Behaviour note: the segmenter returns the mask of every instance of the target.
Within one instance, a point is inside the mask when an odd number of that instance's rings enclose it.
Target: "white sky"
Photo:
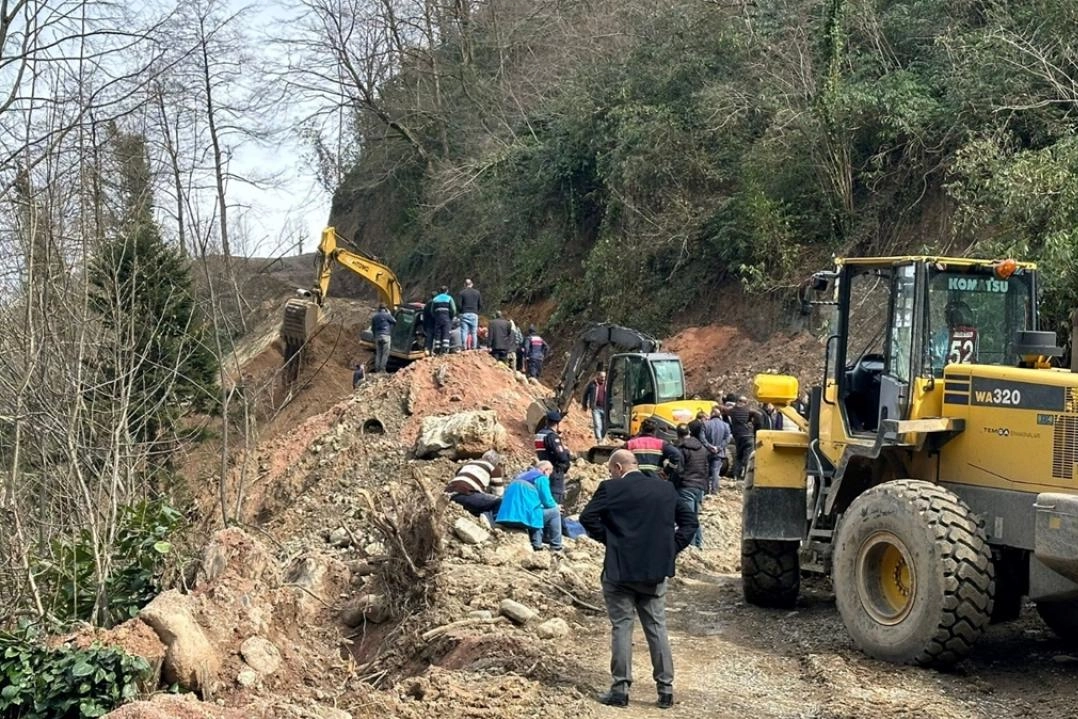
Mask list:
[[[303,252],[315,250],[322,230],[328,222],[331,197],[318,183],[314,166],[311,162],[312,151],[291,131],[281,134],[279,146],[268,148],[248,145],[235,151],[231,167],[239,175],[275,176],[277,180],[274,187],[260,188],[236,182],[228,186],[230,204],[243,206],[233,214],[243,215],[248,237],[243,253],[254,256],[274,256],[296,254],[296,236],[303,236]],[[299,0],[275,0],[258,6],[248,11],[250,36],[273,35],[301,10]],[[286,122],[303,114],[303,107],[281,108],[282,120]],[[227,4],[236,11],[250,4],[244,0],[227,0]],[[259,43],[264,52],[275,52],[269,43]]]

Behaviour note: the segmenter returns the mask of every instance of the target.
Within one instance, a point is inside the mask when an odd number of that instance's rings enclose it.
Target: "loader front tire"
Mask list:
[[[1040,601],[1036,603],[1037,610],[1045,624],[1066,644],[1078,646],[1078,601],[1073,600],[1069,601]]]
[[[951,665],[965,656],[988,625],[993,610],[994,580],[991,552],[974,514],[956,495],[930,482],[905,479],[887,482],[870,489],[855,499],[844,514],[837,530],[832,574],[837,606],[850,635],[861,650],[878,659],[901,663],[941,666]]]
[[[744,598],[748,604],[769,608],[793,608],[800,592],[799,541],[743,539],[742,544],[742,554],[741,561]]]

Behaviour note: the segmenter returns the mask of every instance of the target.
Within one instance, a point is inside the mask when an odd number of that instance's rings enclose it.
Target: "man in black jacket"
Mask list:
[[[631,660],[634,613],[639,616],[648,644],[658,695],[658,707],[669,708],[673,705],[673,662],[665,623],[665,596],[668,578],[675,575],[675,555],[687,546],[698,528],[694,516],[680,500],[678,493],[670,482],[639,471],[635,456],[629,450],[619,449],[613,453],[608,463],[611,479],[602,483],[580,516],[580,521],[590,537],[606,545],[602,582],[604,598],[612,627],[611,689],[598,697],[601,703],[612,706],[626,706],[631,682]]]
[[[466,279],[464,289],[459,293],[457,305],[462,327],[465,332],[463,345],[465,350],[478,349],[478,323],[479,313],[482,307],[480,291],[474,288],[472,279]]]
[[[687,425],[682,424],[677,426],[678,441],[677,446],[682,456],[680,467],[675,484],[682,502],[692,513],[697,522],[698,527],[693,539],[693,544],[702,550],[702,530],[699,526],[699,516],[703,501],[704,494],[708,486],[709,468],[709,451],[697,437],[703,431],[702,424],[698,419]]]
[[[734,473],[736,479],[743,479],[747,467],[748,459],[755,447],[755,433],[762,425],[762,416],[760,412],[749,407],[747,397],[740,396],[733,407],[727,411],[736,450]]]
[[[488,340],[492,356],[498,361],[503,363],[508,361],[510,351],[513,345],[512,328],[510,321],[504,318],[501,311],[497,311],[494,318],[488,324]]]

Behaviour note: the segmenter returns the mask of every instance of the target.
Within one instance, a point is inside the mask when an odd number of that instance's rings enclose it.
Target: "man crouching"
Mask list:
[[[680,502],[678,492],[670,482],[640,471],[635,456],[629,450],[616,450],[609,460],[610,479],[602,483],[580,516],[580,521],[590,537],[606,545],[602,582],[604,598],[612,628],[611,689],[598,697],[601,704],[627,707],[631,676],[631,659],[634,612],[639,616],[647,641],[661,708],[672,708],[674,671],[665,618],[665,597],[668,577],[675,576],[675,556],[689,545],[697,529],[697,520],[687,506]]]

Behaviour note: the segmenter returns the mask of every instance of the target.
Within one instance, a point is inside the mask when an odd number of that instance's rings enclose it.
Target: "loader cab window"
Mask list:
[[[961,268],[953,270],[933,269],[930,274],[928,288],[928,338],[925,349],[927,365],[934,377],[942,377],[945,365],[974,363],[992,365],[1016,366],[1020,359],[1014,349],[1017,331],[1034,328],[1032,300],[1032,274],[1019,272],[1006,279],[998,279],[986,268]]]
[[[840,310],[844,304],[847,310],[839,313],[839,327],[836,334],[845,339],[845,345],[837,349],[843,364],[838,369],[839,394],[850,432],[873,432],[878,424],[881,381],[887,362],[887,342],[890,334],[889,311],[891,306],[894,271],[891,267],[850,268],[846,270],[840,301]]]

